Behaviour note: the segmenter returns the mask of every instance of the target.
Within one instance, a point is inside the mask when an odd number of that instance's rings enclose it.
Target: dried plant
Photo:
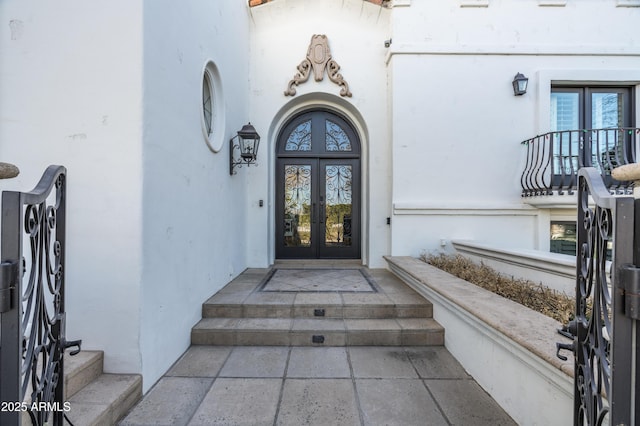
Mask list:
[[[528,280],[504,276],[485,264],[478,264],[460,255],[430,254],[422,254],[421,260],[460,278],[492,292],[528,307],[534,310],[557,320],[564,324],[573,318],[575,310],[575,299],[563,293]]]

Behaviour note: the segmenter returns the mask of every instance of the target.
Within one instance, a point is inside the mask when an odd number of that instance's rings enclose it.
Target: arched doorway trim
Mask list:
[[[276,232],[275,228],[276,218],[276,179],[277,139],[284,126],[294,117],[302,113],[316,109],[320,109],[335,113],[349,122],[356,134],[360,142],[360,174],[361,178],[360,191],[361,251],[362,264],[368,264],[369,253],[368,246],[369,237],[368,233],[369,225],[368,217],[369,213],[368,156],[368,131],[362,115],[352,104],[334,95],[323,93],[311,93],[300,96],[284,105],[274,116],[268,131],[268,147],[270,172],[269,177],[269,246],[269,257],[271,264],[276,259]]]

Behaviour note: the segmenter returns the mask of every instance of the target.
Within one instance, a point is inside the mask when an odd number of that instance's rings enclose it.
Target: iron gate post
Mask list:
[[[65,257],[66,243],[66,169],[65,173],[57,179],[62,179],[59,190],[63,199],[58,202],[56,217],[56,238],[59,244],[59,260],[62,270],[59,278],[60,282],[59,314],[58,319],[53,326],[53,334],[59,336],[60,345],[56,345],[54,358],[60,360],[58,370],[58,379],[60,383],[55,389],[53,399],[63,405],[65,401],[65,364],[64,360],[65,350],[70,347],[69,343],[77,345],[77,351],[73,351],[72,355],[77,354],[80,350],[80,341],[71,342],[67,342],[66,337],[66,279],[66,261]],[[62,426],[64,422],[64,412],[59,408],[53,412],[53,424]]]
[[[629,196],[613,196],[606,187],[600,174],[595,168],[581,168],[578,175],[578,203],[577,232],[578,250],[576,262],[576,334],[574,338],[575,363],[574,370],[574,425],[603,425],[607,417],[611,425],[635,425],[636,420],[635,387],[637,373],[635,368],[637,347],[635,322],[625,312],[627,282],[640,277],[634,265],[635,245],[640,239],[636,238],[640,224],[638,201]],[[610,248],[611,264],[607,263]]]
[[[610,341],[611,347],[610,359],[611,377],[611,395],[607,395],[611,409],[610,421],[612,425],[635,425],[635,421],[631,406],[631,400],[635,392],[634,380],[631,373],[634,363],[634,357],[631,353],[631,347],[636,344],[631,340],[635,329],[635,323],[625,315],[625,282],[629,279],[628,266],[634,263],[635,234],[638,228],[637,213],[637,201],[628,197],[614,199],[616,203],[614,222],[614,229],[611,274],[611,289],[613,334]]]
[[[0,401],[9,404],[6,410],[0,410],[0,425],[21,425],[21,405],[14,405],[22,403],[21,392],[22,348],[22,307],[19,280],[22,273],[22,257],[21,234],[22,230],[21,199],[21,193],[5,191],[2,195],[2,219],[0,235],[1,239],[0,250],[2,264],[17,264],[17,275],[14,282],[8,285],[14,288],[9,291],[8,311],[0,313],[0,378]]]

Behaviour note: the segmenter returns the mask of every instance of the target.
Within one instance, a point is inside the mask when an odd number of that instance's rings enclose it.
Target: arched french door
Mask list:
[[[361,258],[360,193],[360,143],[355,131],[346,120],[334,113],[323,110],[315,110],[300,114],[289,121],[280,132],[277,142],[276,181],[276,257],[281,259],[302,258]]]

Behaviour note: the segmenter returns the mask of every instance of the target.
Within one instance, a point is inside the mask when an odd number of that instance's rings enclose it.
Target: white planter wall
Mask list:
[[[409,257],[387,257],[391,271],[411,287],[433,303],[434,319],[446,329],[445,346],[474,378],[519,425],[570,425],[573,418],[573,381],[574,361],[571,353],[565,362],[556,358],[556,342],[564,339],[557,334],[560,323],[544,315],[455,277],[417,259]]]

